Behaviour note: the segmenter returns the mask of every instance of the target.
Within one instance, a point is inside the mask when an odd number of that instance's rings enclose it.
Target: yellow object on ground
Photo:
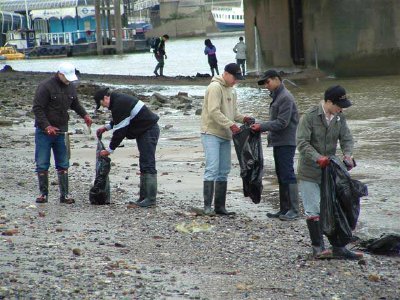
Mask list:
[[[202,224],[195,222],[197,221],[192,221],[191,223],[187,223],[183,222],[179,224],[175,227],[177,231],[183,233],[187,233],[191,234],[192,233],[203,232],[207,232],[212,230],[214,226],[209,224],[204,223]]]

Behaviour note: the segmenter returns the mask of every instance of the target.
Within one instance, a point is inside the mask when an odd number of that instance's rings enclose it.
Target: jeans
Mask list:
[[[231,167],[231,140],[223,139],[213,135],[207,134],[202,134],[201,137],[203,147],[205,154],[205,164],[204,181],[227,181],[228,175],[230,171]]]
[[[294,171],[294,158],[296,147],[294,146],[273,146],[273,153],[275,165],[275,168],[279,184],[293,184],[297,183],[296,177]]]
[[[135,139],[138,147],[139,153],[139,163],[140,171],[142,174],[146,173],[151,174],[157,174],[156,165],[155,154],[160,132],[159,126],[156,124],[150,128],[141,135]]]
[[[42,129],[36,128],[35,135],[35,152],[36,172],[48,171],[50,165],[50,161],[51,151],[52,149],[55,162],[55,168],[58,170],[65,170],[69,168],[69,161],[68,157],[67,148],[65,144],[65,135],[63,134],[52,136],[47,135]]]
[[[303,203],[305,214],[308,217],[312,217],[319,216],[320,214],[320,185],[317,183],[303,180],[299,180],[299,189],[300,193]]]

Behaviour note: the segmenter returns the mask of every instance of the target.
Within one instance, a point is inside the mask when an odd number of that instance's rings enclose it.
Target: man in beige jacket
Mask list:
[[[238,111],[237,104],[237,94],[233,87],[238,81],[243,79],[239,65],[231,63],[225,66],[224,73],[213,77],[206,91],[203,104],[201,118],[201,138],[205,154],[205,161],[204,184],[203,192],[204,198],[204,214],[210,214],[213,212],[211,207],[214,196],[214,187],[215,189],[215,201],[214,206],[216,214],[226,215],[235,214],[227,211],[225,207],[227,186],[227,179],[231,166],[231,146],[232,134],[240,133],[240,129],[234,122],[246,123],[250,124],[254,123],[254,118],[244,116]]]

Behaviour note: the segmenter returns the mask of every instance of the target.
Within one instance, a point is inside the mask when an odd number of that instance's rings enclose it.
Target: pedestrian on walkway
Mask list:
[[[216,48],[212,43],[210,39],[206,39],[204,43],[205,43],[205,45],[204,54],[207,55],[208,59],[208,64],[209,64],[212,75],[213,76],[214,76],[216,72],[216,75],[219,75],[218,64],[217,58],[216,55]]]
[[[244,76],[246,75],[245,69],[246,70],[245,64],[246,60],[246,45],[244,42],[244,41],[243,37],[239,37],[239,41],[235,46],[233,49],[233,52],[236,53],[236,60],[237,64],[241,67],[243,77]]]
[[[165,47],[165,42],[169,40],[169,35],[165,34],[163,36],[156,39],[154,49],[153,51],[156,59],[157,60],[157,64],[153,73],[157,76],[156,77],[160,76],[164,76],[163,72],[165,61],[167,58]],[[160,73],[157,73],[159,69]]]
[[[284,221],[298,219],[299,213],[298,190],[296,176],[294,172],[294,158],[296,147],[296,131],[299,120],[298,110],[293,95],[288,91],[283,83],[280,75],[274,70],[267,70],[258,82],[259,85],[263,85],[270,93],[272,100],[269,106],[269,121],[254,124],[250,127],[254,131],[268,132],[268,147],[273,147],[273,153],[275,165],[275,171],[278,179],[279,187],[279,198],[280,208],[278,212],[274,213],[268,213],[267,216],[271,218],[278,218]]]
[[[48,202],[48,170],[50,166],[50,158],[52,150],[58,177],[61,203],[71,204],[75,202],[73,198],[69,193],[68,171],[69,165],[69,161],[68,150],[65,141],[68,133],[69,109],[73,110],[84,119],[86,125],[90,128],[92,121],[89,115],[79,102],[75,85],[71,83],[78,80],[75,67],[71,64],[67,62],[63,62],[58,66],[57,73],[39,84],[37,88],[33,102],[33,110],[35,117],[35,156],[36,170],[38,177],[40,194],[35,201],[38,203],[44,203]]]

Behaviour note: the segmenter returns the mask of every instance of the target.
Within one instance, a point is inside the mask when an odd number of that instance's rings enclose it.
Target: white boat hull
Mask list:
[[[220,31],[244,31],[244,16],[243,7],[224,7],[216,7],[212,8],[211,12],[213,16],[216,26]]]

